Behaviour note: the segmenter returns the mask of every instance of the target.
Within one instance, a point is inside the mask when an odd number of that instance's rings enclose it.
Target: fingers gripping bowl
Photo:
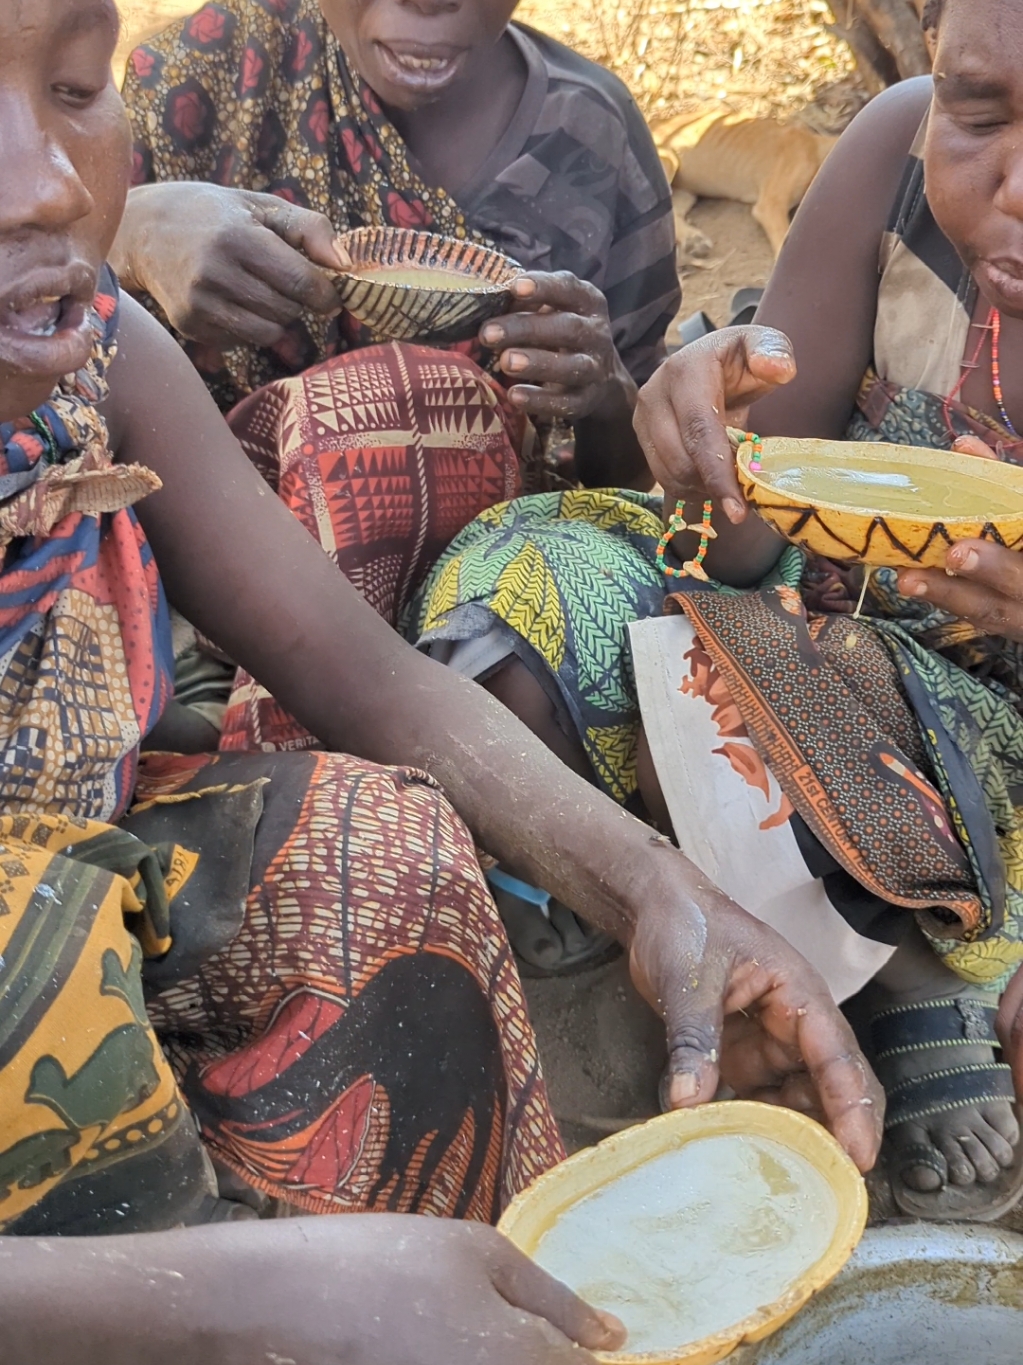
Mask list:
[[[714,1365],[744,1341],[758,1341],[775,1331],[840,1270],[861,1237],[868,1203],[863,1179],[847,1155],[826,1130],[803,1115],[771,1105],[733,1101],[671,1113],[624,1132],[578,1154],[544,1176],[511,1203],[498,1227],[513,1243],[590,1302],[621,1317],[630,1333],[624,1352],[599,1357],[617,1365]]]
[[[414,230],[369,226],[345,234],[341,240],[352,261],[351,269],[337,274],[336,284],[345,309],[377,334],[394,340],[448,342],[470,339],[485,320],[507,310],[510,300],[509,285],[523,270],[517,262],[499,252],[474,243]]]
[[[862,563],[871,566],[943,568],[947,549],[959,540],[980,538],[1014,549],[1023,548],[1023,467],[949,451],[876,443],[765,437],[758,452],[742,433],[729,433],[737,447],[737,473],[745,496],[760,516],[788,540],[831,560]]]

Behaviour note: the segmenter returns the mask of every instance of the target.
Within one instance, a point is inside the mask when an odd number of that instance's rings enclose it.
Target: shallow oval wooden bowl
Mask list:
[[[612,1365],[715,1365],[743,1343],[759,1341],[775,1332],[842,1269],[861,1237],[866,1223],[868,1204],[865,1183],[847,1154],[823,1127],[793,1110],[752,1102],[731,1101],[673,1112],[627,1130],[578,1153],[543,1176],[512,1201],[499,1222],[499,1229],[527,1255],[533,1255],[545,1234],[568,1208],[648,1161],[700,1138],[744,1134],[771,1139],[798,1154],[820,1173],[836,1195],[836,1221],[830,1244],[820,1259],[791,1284],[783,1296],[725,1330],[667,1352],[598,1354]]]
[[[760,472],[751,471],[752,444],[742,441],[737,452],[738,476],[745,495],[760,516],[789,540],[831,560],[862,563],[873,566],[944,568],[946,550],[958,540],[981,538],[1015,549],[1023,548],[1023,467],[948,451],[878,443],[779,438],[764,438]],[[771,484],[771,464],[822,466],[830,462],[873,472],[895,461],[920,468],[950,491],[948,501],[955,504],[957,489],[984,511],[961,517],[927,504],[926,498],[912,514],[880,506],[864,507],[847,502],[812,499]],[[883,503],[883,490],[871,489],[871,499]]]
[[[344,235],[343,244],[352,259],[352,270],[337,273],[336,283],[345,308],[375,333],[394,340],[448,342],[470,339],[486,319],[505,311],[511,298],[507,287],[523,268],[508,256],[477,244],[415,230],[386,227],[360,228]],[[447,271],[470,278],[474,287],[444,290],[432,284],[392,283],[359,271],[392,267],[407,271]]]

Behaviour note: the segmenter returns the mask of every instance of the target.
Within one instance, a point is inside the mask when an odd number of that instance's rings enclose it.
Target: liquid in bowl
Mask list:
[[[477,276],[461,272],[433,267],[393,266],[361,266],[350,273],[369,283],[388,286],[405,286],[442,292],[477,292],[494,286]]]
[[[981,467],[975,479],[951,475],[949,471],[908,460],[862,461],[835,459],[810,463],[795,459],[789,453],[768,453],[763,457],[759,479],[776,491],[791,494],[813,503],[837,505],[871,513],[925,515],[939,520],[958,517],[984,519],[996,513],[1007,516],[1023,514],[1023,490],[985,480]]]
[[[744,1133],[703,1137],[650,1159],[566,1209],[539,1241],[533,1259],[591,1303],[620,1317],[630,1333],[624,1350],[631,1354],[668,1351],[722,1332],[779,1297],[827,1252],[838,1221],[838,1204],[829,1183],[805,1157],[770,1139]]]

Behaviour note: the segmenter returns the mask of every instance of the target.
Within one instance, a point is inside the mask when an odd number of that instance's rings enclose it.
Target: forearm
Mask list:
[[[373,737],[370,756],[386,763],[409,763],[430,772],[473,832],[478,843],[516,874],[545,890],[627,943],[636,917],[651,898],[667,904],[675,891],[698,892],[699,872],[669,844],[561,763],[509,712],[480,688],[420,656],[403,661],[390,680],[362,693],[357,704],[362,716],[336,738],[342,747],[352,748],[351,728]]]
[[[654,480],[633,427],[633,418],[637,397],[637,386],[624,371],[607,383],[604,399],[597,410],[574,424],[576,472],[580,481],[587,488],[618,487],[647,491],[653,487]]]
[[[192,527],[208,548],[201,556],[175,530],[179,518],[162,514],[175,490],[168,486],[138,508],[176,607],[250,672],[296,717],[330,748],[381,763],[421,767],[436,779],[482,846],[514,870],[626,940],[635,913],[649,895],[666,896],[698,878],[695,870],[678,852],[564,766],[508,711],[483,689],[411,649],[360,596],[241,457],[234,464],[235,480],[223,466],[202,495],[192,498]],[[244,502],[255,487],[258,517],[247,510],[240,532],[250,543],[273,547],[273,571],[254,576],[252,555],[217,551],[218,529]],[[174,472],[161,462],[161,477]]]
[[[198,1365],[197,1359],[180,1351],[173,1321],[185,1286],[183,1270],[166,1261],[163,1234],[154,1234],[151,1238],[134,1237],[46,1239],[0,1237],[0,1355],[5,1365],[133,1365],[142,1360],[151,1365]]]
[[[380,1245],[397,1241],[410,1220],[388,1215],[346,1215],[342,1218],[233,1222],[134,1235],[43,1239],[0,1237],[0,1359],[4,1365],[248,1365],[271,1361],[296,1365],[364,1357],[352,1347],[365,1346],[367,1323],[358,1321],[362,1307],[388,1269]],[[381,1329],[369,1320],[370,1341]]]
[[[180,351],[135,304],[125,309],[121,349],[111,377],[115,392],[112,432],[122,458],[142,458],[163,480],[164,488],[138,505],[137,512],[151,543],[173,605],[264,685],[296,718],[331,748],[383,763],[421,766],[434,775],[481,844],[520,873],[626,938],[631,916],[655,883],[662,895],[697,874],[686,860],[563,765],[488,693],[414,651],[370,607],[252,468]]]

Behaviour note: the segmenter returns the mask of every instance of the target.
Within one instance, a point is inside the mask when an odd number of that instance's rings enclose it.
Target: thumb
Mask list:
[[[987,459],[998,460],[997,452],[980,437],[971,435],[963,435],[956,438],[952,445],[953,452],[971,455]]]
[[[742,342],[745,374],[736,386],[740,391],[742,401],[747,404],[755,402],[777,387],[790,383],[796,377],[797,369],[791,341],[785,334],[774,328],[751,325],[742,329]]]
[[[329,219],[324,214],[293,204],[274,195],[257,194],[251,197],[253,215],[260,223],[274,232],[292,248],[301,252],[314,263],[330,270],[343,270],[351,267],[351,258]]]
[[[620,1320],[613,1315],[593,1307],[498,1235],[491,1236],[488,1256],[490,1277],[495,1288],[510,1305],[547,1320],[571,1341],[589,1350],[617,1351],[626,1340],[626,1331]]]
[[[667,1108],[672,1109],[695,1106],[712,1100],[718,1088],[723,1006],[727,983],[727,974],[724,964],[703,958],[696,963],[679,961],[671,969],[660,963],[656,984],[639,958],[634,944],[631,956],[631,973],[638,990],[662,1016],[667,1034],[668,1062],[662,1097]]]

